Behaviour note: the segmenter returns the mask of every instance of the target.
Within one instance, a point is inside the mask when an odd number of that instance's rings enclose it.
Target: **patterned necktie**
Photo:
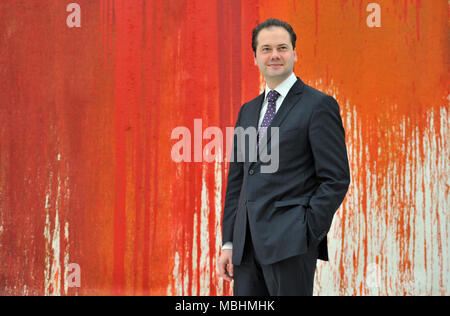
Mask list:
[[[271,90],[268,94],[268,106],[264,117],[262,123],[258,132],[258,146],[259,146],[262,139],[267,130],[268,127],[271,123],[276,113],[276,101],[278,98],[280,94],[276,91],[275,90]]]

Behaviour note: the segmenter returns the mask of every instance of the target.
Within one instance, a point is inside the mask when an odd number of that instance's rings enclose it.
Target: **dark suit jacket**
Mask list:
[[[287,258],[305,253],[309,247],[319,247],[319,259],[328,261],[327,240],[326,235],[330,228],[334,214],[343,201],[350,183],[350,177],[345,138],[345,133],[340,115],[339,106],[335,99],[305,84],[298,77],[274,118],[265,136],[267,143],[266,149],[277,147],[279,154],[279,162],[278,171],[271,173],[262,173],[261,167],[268,164],[258,155],[257,159],[251,159],[251,151],[257,148],[253,148],[235,132],[227,184],[223,220],[223,242],[232,241],[233,245],[232,264],[239,265],[242,260],[246,231],[246,225],[250,225],[253,244],[257,256],[262,264],[271,264]],[[252,127],[257,128],[264,96],[263,94],[242,106],[239,112],[235,129]],[[273,141],[271,127],[279,127],[278,141]],[[242,161],[238,155],[244,155],[246,159]],[[236,141],[240,137],[241,143]]]

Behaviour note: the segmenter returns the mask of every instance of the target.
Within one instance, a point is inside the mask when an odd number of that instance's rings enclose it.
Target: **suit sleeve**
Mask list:
[[[326,235],[330,228],[333,217],[335,213],[341,204],[348,190],[350,182],[350,173],[346,146],[345,141],[345,132],[340,114],[339,106],[335,99],[330,96],[326,96],[317,106],[311,117],[308,131],[310,144],[314,160],[314,165],[316,176],[320,184],[317,188],[310,200],[310,205],[307,211],[307,219],[309,239],[314,243],[319,243]]]
[[[244,164],[241,151],[238,148],[237,138],[238,136],[235,130],[229,167],[229,171],[227,181],[227,186],[225,198],[225,202],[223,215],[222,236],[222,246],[227,242],[232,242],[233,236],[234,225],[243,179],[243,172]],[[240,126],[240,118],[243,106],[239,112],[237,121],[235,127],[235,129]]]

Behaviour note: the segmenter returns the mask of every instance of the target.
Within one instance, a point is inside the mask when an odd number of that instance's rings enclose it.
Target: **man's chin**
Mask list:
[[[290,73],[286,72],[287,71],[284,71],[280,72],[267,72],[265,77],[268,78],[278,80],[283,79],[288,77]]]

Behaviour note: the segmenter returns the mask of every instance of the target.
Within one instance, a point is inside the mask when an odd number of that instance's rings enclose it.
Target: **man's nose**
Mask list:
[[[272,49],[271,59],[279,59],[280,57],[280,56],[279,52],[275,49],[273,51]]]

